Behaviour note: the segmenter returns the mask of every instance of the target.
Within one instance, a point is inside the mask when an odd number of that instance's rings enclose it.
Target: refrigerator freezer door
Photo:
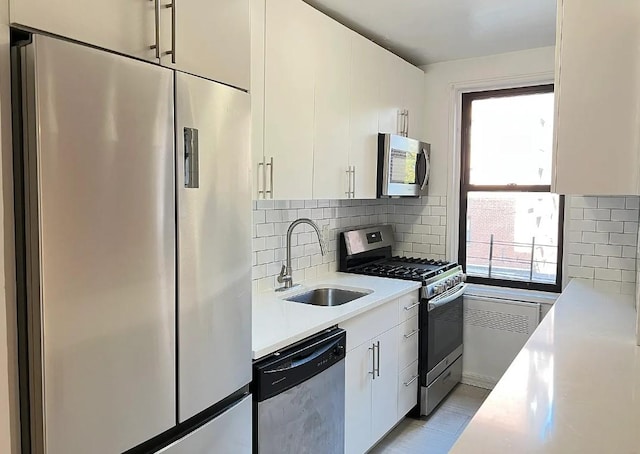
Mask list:
[[[183,438],[161,450],[156,454],[252,454],[252,397],[248,396],[233,407]]]
[[[176,72],[176,112],[179,251],[178,347],[179,367],[179,421],[183,421],[230,395],[251,381],[251,184],[250,143],[250,102],[248,93],[182,73]]]
[[[31,196],[27,212],[27,224],[34,233],[30,244],[35,252],[29,256],[31,300],[34,343],[42,347],[42,364],[32,364],[35,382],[42,378],[43,392],[33,398],[42,398],[45,437],[32,452],[54,454],[117,453],[128,449],[176,425],[175,328],[175,232],[173,74],[167,69],[48,37],[34,36],[34,42],[22,50],[25,95],[27,99],[26,126],[33,132],[26,150]]]

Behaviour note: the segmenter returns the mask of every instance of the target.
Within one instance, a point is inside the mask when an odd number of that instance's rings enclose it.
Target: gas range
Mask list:
[[[368,228],[340,233],[339,246],[339,271],[381,277],[417,281],[422,283],[418,324],[420,394],[417,409],[421,415],[428,415],[461,379],[462,369],[463,334],[463,296],[466,287],[464,271],[457,263],[431,259],[393,256],[394,237],[392,227],[387,225]]]
[[[447,270],[456,266],[456,264],[437,260],[394,256],[389,259],[357,267],[352,268],[349,272],[368,275],[393,278],[417,281],[425,281],[442,273]]]

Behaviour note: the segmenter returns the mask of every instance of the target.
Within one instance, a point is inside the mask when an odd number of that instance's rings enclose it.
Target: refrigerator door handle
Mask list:
[[[199,157],[198,130],[194,128],[188,128],[184,127],[184,143],[185,148],[184,159],[185,182],[184,184],[185,188],[199,188]]]

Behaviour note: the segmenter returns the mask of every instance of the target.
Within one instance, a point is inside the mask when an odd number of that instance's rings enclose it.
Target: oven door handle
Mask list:
[[[455,300],[464,294],[466,289],[467,285],[466,283],[462,283],[457,286],[451,289],[434,299],[428,302],[428,310],[429,312],[437,308],[447,304]]]

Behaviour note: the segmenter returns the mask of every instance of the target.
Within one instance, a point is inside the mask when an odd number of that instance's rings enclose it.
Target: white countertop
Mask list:
[[[635,325],[636,315],[632,296],[604,293],[582,282],[572,281],[529,340],[451,450],[452,454],[471,453],[581,453],[640,453],[640,349],[635,342]]]
[[[278,293],[272,290],[265,292],[254,294],[252,304],[252,347],[254,359],[260,358],[325,329],[420,288],[422,284],[415,282],[342,273],[330,273],[315,279],[302,283],[302,285],[286,292]],[[328,286],[355,290],[372,291],[368,295],[340,306],[330,307],[321,307],[282,300],[287,297],[321,286]]]

